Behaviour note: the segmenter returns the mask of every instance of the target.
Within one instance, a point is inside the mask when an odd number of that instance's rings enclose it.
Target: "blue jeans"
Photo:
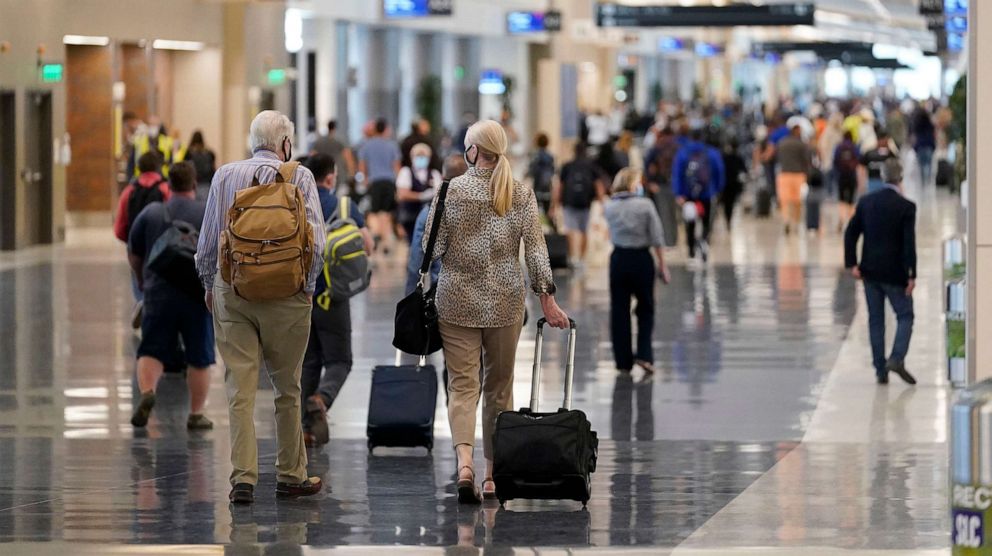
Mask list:
[[[885,301],[887,298],[897,316],[897,328],[893,348],[888,360],[894,363],[903,363],[908,352],[914,320],[913,299],[904,292],[906,287],[867,280],[863,280],[869,316],[869,331],[873,357],[873,363],[878,377],[886,377],[885,328]]]
[[[921,172],[921,181],[922,185],[928,185],[931,175],[932,161],[934,149],[930,147],[921,147],[916,149],[916,154]]]

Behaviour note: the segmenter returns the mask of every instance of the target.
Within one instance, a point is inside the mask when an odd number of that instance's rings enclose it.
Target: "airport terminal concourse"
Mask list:
[[[973,0],[129,0],[0,0],[0,554],[6,555],[657,555],[992,556],[992,288],[992,164],[992,32],[992,4]]]

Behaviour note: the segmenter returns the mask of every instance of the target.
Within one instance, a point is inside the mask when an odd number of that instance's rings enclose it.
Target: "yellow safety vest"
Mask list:
[[[163,157],[162,175],[167,178],[170,164],[173,162],[173,139],[165,135],[159,135],[156,146],[157,150]],[[150,139],[148,135],[143,134],[138,136],[135,142],[135,160],[142,155],[151,150]],[[180,161],[184,159],[185,155],[185,147],[176,156],[175,161]],[[134,174],[136,178],[140,173],[135,162]]]

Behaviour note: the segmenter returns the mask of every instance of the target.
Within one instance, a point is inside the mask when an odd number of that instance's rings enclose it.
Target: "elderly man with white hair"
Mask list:
[[[312,263],[301,293],[282,299],[250,301],[239,296],[221,276],[218,253],[221,234],[228,224],[228,214],[238,191],[251,187],[256,176],[261,184],[272,182],[283,163],[291,160],[295,125],[284,115],[275,111],[263,111],[256,116],[250,126],[252,158],[224,165],[215,173],[210,189],[196,256],[196,267],[206,292],[206,305],[213,315],[216,340],[226,368],[225,378],[229,402],[232,471],[230,500],[234,503],[251,503],[258,478],[257,444],[253,418],[259,371],[263,357],[275,392],[277,495],[295,497],[315,494],[322,489],[321,479],[307,476],[307,459],[300,420],[301,368],[309,337],[312,301],[317,275],[321,268],[325,239],[325,228],[315,181],[311,171],[300,165],[288,181],[300,188],[304,201],[306,218],[313,230]]]

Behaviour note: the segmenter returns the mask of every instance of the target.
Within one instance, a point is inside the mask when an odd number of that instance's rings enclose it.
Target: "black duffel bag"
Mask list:
[[[565,395],[562,408],[553,413],[541,413],[537,411],[540,392],[541,361],[545,318],[538,320],[530,407],[514,411],[503,411],[497,418],[493,437],[494,467],[493,475],[497,496],[501,504],[516,498],[577,500],[586,505],[591,495],[591,475],[596,469],[598,453],[598,438],[584,412],[570,409],[574,360],[576,329],[575,322],[570,319],[570,325],[565,376]]]
[[[165,222],[168,227],[153,244],[148,257],[148,268],[172,286],[196,298],[202,298],[205,293],[195,266],[195,257],[199,235],[195,226],[182,220],[173,220],[167,206],[163,204]]]
[[[425,291],[425,287],[430,265],[433,261],[435,247],[444,210],[444,204],[449,184],[444,180],[438,194],[435,212],[428,235],[428,244],[419,271],[420,279],[414,292],[405,297],[397,304],[394,322],[394,330],[393,347],[410,354],[426,356],[436,352],[442,348],[442,342],[438,324],[438,317],[435,303],[436,283]],[[411,249],[416,249],[420,246],[411,245]]]

